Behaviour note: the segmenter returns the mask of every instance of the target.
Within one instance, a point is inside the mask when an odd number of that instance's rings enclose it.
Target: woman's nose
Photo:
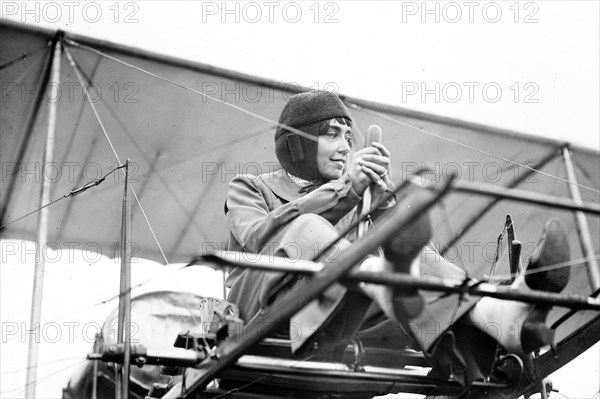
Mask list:
[[[351,149],[350,145],[346,139],[347,138],[342,138],[341,141],[339,148],[338,146],[338,151],[345,154],[349,153],[351,150]]]

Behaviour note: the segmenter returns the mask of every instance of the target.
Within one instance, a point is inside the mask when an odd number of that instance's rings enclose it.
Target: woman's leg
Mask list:
[[[360,286],[350,286],[351,290],[346,286],[336,283],[326,290],[320,297],[309,304],[291,318],[290,331],[298,332],[293,342],[293,349],[299,348],[319,329],[319,340],[331,344],[340,344],[342,340],[350,338],[359,328],[365,314],[373,301],[383,308],[390,309],[391,314],[397,313],[401,305],[403,310],[407,301],[411,301],[413,297],[404,295],[400,301],[395,301],[394,290],[386,286],[374,284],[360,284]],[[327,245],[337,239],[338,234],[333,226],[325,219],[315,214],[300,215],[280,236],[280,240],[275,254],[294,259],[315,259],[316,251],[320,251]],[[396,251],[395,257],[398,261],[393,263],[380,256],[368,256],[355,268],[367,271],[377,271],[406,272],[411,263],[405,260],[406,256],[414,257],[423,244],[419,247]],[[321,256],[320,260],[329,267],[335,267],[340,253],[352,244],[344,239],[340,239],[335,246]],[[422,300],[415,291],[415,296]],[[430,231],[426,231],[427,239]]]
[[[414,337],[420,344],[423,351],[428,351],[434,344],[452,325],[477,304],[480,298],[472,296],[461,297],[457,294],[447,295],[442,291],[421,291],[425,305],[422,312],[417,317],[407,322]],[[469,278],[464,270],[446,260],[434,250],[426,247],[414,261],[422,277],[429,277],[449,279],[459,281]]]
[[[462,320],[480,329],[495,339],[510,352],[520,354],[530,352],[551,342],[552,334],[544,323],[550,307],[546,306],[534,306],[523,302],[511,301],[488,297],[480,298],[469,296],[462,298],[455,294],[446,296],[442,293],[422,291],[424,297],[425,305],[422,313],[408,323],[415,338],[420,344],[423,350],[428,351],[436,342],[439,337],[464,315]],[[570,259],[570,255],[566,233],[558,221],[552,219],[547,224],[541,240],[537,256],[531,261],[526,274],[519,276],[513,285],[515,289],[532,291],[530,285],[541,291],[560,292],[569,281],[568,269],[561,268],[539,273],[534,271],[550,265],[561,263]],[[467,278],[466,273],[431,250],[427,248],[421,252],[421,256],[416,260],[422,277],[436,277],[460,280]]]
[[[508,301],[487,297],[482,299],[469,314],[469,319],[472,323],[485,331],[500,342],[507,351],[520,355],[534,351],[543,346],[553,343],[555,333],[545,325],[547,315],[552,307],[548,305],[532,305],[515,301]],[[546,225],[537,253],[530,262],[525,274],[519,275],[511,287],[524,291],[531,291],[538,290],[559,293],[566,287],[570,277],[570,269],[566,267],[552,268],[548,266],[564,263],[570,259],[570,251],[566,232],[560,223],[556,220],[550,220]]]
[[[344,285],[335,283],[290,319],[290,337],[294,343],[292,348],[297,349],[319,329],[322,335],[330,335],[329,340],[341,339],[357,330],[372,300],[396,318],[397,310],[413,306],[413,300],[420,311],[423,302],[416,291],[409,295],[403,292],[397,300],[393,288],[374,284],[363,284],[359,287],[354,285],[350,293]],[[261,256],[272,255],[288,258],[292,263],[296,260],[313,260],[324,247],[338,239],[338,234],[333,226],[327,220],[316,214],[306,214],[300,216],[279,230],[261,252]],[[261,309],[266,307],[286,294],[289,290],[305,283],[306,279],[281,272],[268,272],[244,270],[232,286],[228,300],[238,304],[242,318],[248,320]],[[356,267],[361,270],[384,272],[406,272],[412,265],[411,259],[415,256],[426,241],[422,238],[418,247],[405,245],[401,250],[396,248],[393,255],[396,262],[391,262],[383,257],[369,256]],[[350,242],[342,238],[328,252],[321,255],[320,260],[330,267],[335,267],[340,253],[349,246]],[[334,322],[332,329],[323,327]],[[429,229],[425,233],[429,239]]]

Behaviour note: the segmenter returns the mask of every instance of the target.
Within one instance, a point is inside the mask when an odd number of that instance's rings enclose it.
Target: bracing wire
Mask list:
[[[76,356],[78,357],[73,357],[60,359],[56,359],[52,361],[37,364],[37,365],[14,370],[4,371],[0,372],[0,375],[4,375],[15,374],[25,372],[30,369],[36,367],[51,365],[52,364],[75,360],[82,360],[82,356]]]
[[[526,270],[523,274],[527,275],[546,272],[549,271],[566,267],[579,266],[584,265],[589,259],[588,257],[579,258],[567,261],[545,266],[532,270]],[[510,273],[502,275],[492,276],[487,280],[492,281],[503,281],[516,276],[516,274]],[[595,259],[600,261],[600,254],[596,254]]]
[[[124,167],[117,152],[95,107],[92,101],[88,101],[102,130],[117,161],[121,166],[110,171],[104,176],[77,189],[72,190],[71,192],[27,214],[0,227],[0,229],[5,227],[37,212],[44,208],[49,206],[61,200],[78,194],[90,188],[98,185],[104,181],[109,175]],[[145,212],[134,189],[131,188],[133,194],[139,207],[143,214],[147,224],[158,246],[165,263],[169,263]],[[86,98],[90,98],[88,91],[78,66],[75,62],[67,47],[65,47],[65,52],[70,63],[73,68],[84,91]],[[127,292],[121,292],[115,296],[92,306],[106,303],[125,294]],[[198,323],[188,303],[184,301],[186,307],[195,323]],[[137,288],[153,280],[149,279],[127,290],[130,291],[134,288]],[[179,285],[177,279],[174,278],[175,283]],[[168,270],[172,273],[174,272],[170,269]]]
[[[130,188],[142,213],[153,237],[162,255],[165,264],[169,263],[164,251],[157,237],[146,213],[133,187]],[[69,49],[65,46],[65,53],[67,56],[69,62],[75,72],[80,84],[81,84],[84,91],[85,96],[87,99],[91,98],[87,89],[87,87],[84,83],[82,74]],[[108,142],[113,153],[119,164],[121,164],[121,161],[104,125],[94,104],[92,101],[88,101],[91,107],[104,135]],[[194,314],[187,301],[183,302],[193,320],[196,325],[198,322]],[[203,338],[208,349],[210,347],[204,337]],[[174,279],[175,283],[179,287],[178,279]],[[119,295],[123,295],[125,293],[119,293]],[[171,269],[168,270],[172,273]]]
[[[4,63],[4,64],[0,65],[0,71],[1,71],[17,63],[25,61],[28,57],[31,57],[40,53],[43,51],[47,50],[51,45],[53,40],[49,40],[45,46],[40,48],[21,55],[11,60]]]
[[[131,187],[131,190],[148,226],[153,237],[157,245],[165,263],[168,264],[168,260],[151,224],[147,215],[133,187]],[[118,163],[121,164],[120,158],[113,144],[94,104],[92,101],[88,101],[91,107],[105,137]],[[65,47],[65,52],[69,62],[75,72],[78,79],[84,91],[86,99],[90,99],[89,93],[87,87],[84,82],[80,69],[73,58],[68,47]],[[195,318],[188,304],[184,303],[195,323]],[[119,296],[126,294],[120,292]],[[131,290],[130,286],[129,290]]]
[[[37,64],[32,62],[29,66],[24,69],[16,79],[14,79],[13,83],[16,84],[20,84],[23,79],[37,66],[39,66]],[[50,42],[49,45],[51,44]],[[41,54],[43,53],[38,53]]]
[[[197,90],[185,85],[156,74],[112,56],[94,48],[78,43],[69,39],[65,39],[66,43],[74,47],[82,48],[139,71],[163,81],[192,92],[217,102],[268,123],[285,129],[315,142],[317,138],[310,134],[304,132],[300,130],[255,113],[233,104],[227,102],[206,94],[201,91]]]
[[[238,110],[256,118],[287,129],[311,140],[315,140],[315,137],[298,130],[252,112],[235,105],[213,97],[190,87],[153,73],[142,68],[131,64],[91,47],[66,39],[67,43],[75,47],[83,48],[96,53],[107,58],[166,82],[190,91],[220,103]],[[361,109],[374,114],[391,121],[445,141],[453,143],[483,154],[492,157],[502,160],[546,176],[555,179],[571,184],[575,184],[581,188],[600,194],[600,190],[580,184],[573,183],[566,179],[542,171],[529,166],[469,145],[434,133],[429,131],[398,120],[381,113],[352,104],[356,108]]]
[[[127,289],[120,292],[107,298],[93,304],[76,309],[68,313],[61,314],[54,316],[49,317],[56,321],[62,320],[66,318],[94,308],[100,306],[107,304],[110,302],[115,300],[134,290],[142,287],[154,281],[161,276],[154,276],[132,286]],[[5,339],[4,343],[10,342],[20,338],[17,334],[14,337]],[[179,267],[176,271],[179,271],[184,269],[188,266],[184,265]],[[192,320],[196,320],[193,314],[191,314]],[[177,283],[177,279],[174,278],[176,283]]]
[[[315,137],[298,130],[252,112],[235,105],[213,97],[185,85],[153,73],[142,68],[131,64],[96,49],[73,41],[65,38],[67,43],[75,47],[83,48],[134,69],[179,87],[238,110],[239,111],[264,121],[284,128],[309,139],[315,140]],[[579,187],[600,194],[600,190],[580,184],[571,182],[566,179],[547,173],[529,166],[469,145],[434,133],[390,117],[384,114],[352,104],[356,108],[361,109],[379,116],[383,118],[439,139],[456,144],[491,157],[497,158],[548,177],[571,184],[575,184]]]
[[[58,370],[56,370],[51,373],[46,375],[42,378],[28,384],[27,383],[25,387],[21,387],[0,392],[0,395],[12,394],[13,395],[19,395],[23,393],[28,389],[26,388],[33,385],[38,386],[49,379],[53,376],[69,369],[83,364],[89,361],[86,359],[81,361],[67,366]]]
[[[90,182],[83,186],[72,190],[68,193],[30,212],[1,226],[0,225],[0,230],[29,216],[38,212],[43,209],[52,205],[64,199],[75,196],[83,192],[104,182],[106,178],[116,171],[120,169],[124,168],[125,165],[121,165],[106,173],[105,175],[100,178]]]
[[[191,215],[188,212],[178,196],[174,195],[174,191],[171,187],[167,179],[163,177],[158,168],[154,167],[154,162],[148,157],[143,149],[113,109],[109,105],[104,98],[100,99],[112,116],[134,145],[142,155],[143,160],[150,165],[150,174],[155,174],[162,184],[166,187],[172,198],[185,216],[187,219],[192,219]],[[194,224],[203,239],[204,237],[204,232]],[[142,195],[141,191],[140,195]]]
[[[147,215],[139,199],[135,190],[131,186],[131,190],[146,222],[153,237],[157,245],[165,263],[168,264],[168,260],[151,224]],[[85,85],[80,71],[78,66],[75,62],[68,47],[65,46],[65,53],[71,66],[74,70],[84,92],[86,99],[90,99],[87,85]],[[92,101],[88,101],[104,135],[107,140],[112,151],[119,164],[121,164],[120,158],[117,153],[105,127],[101,119],[93,102]]]
[[[542,171],[521,163],[509,159],[472,146],[447,137],[445,137],[427,130],[426,129],[409,124],[376,111],[371,110],[367,108],[363,108],[357,105],[354,105],[355,107],[395,123],[409,128],[430,136],[452,143],[482,154],[505,161],[532,171],[556,180],[575,185],[586,190],[596,193],[600,193],[600,190],[580,184],[574,183],[568,180]]]

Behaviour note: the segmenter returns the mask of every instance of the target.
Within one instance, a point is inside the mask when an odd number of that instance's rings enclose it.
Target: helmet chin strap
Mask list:
[[[293,182],[300,186],[305,187],[313,183],[310,182],[310,181],[303,179],[292,174],[286,171],[287,174]]]
[[[292,157],[292,161],[296,162],[301,161],[305,158],[302,146],[301,141],[298,135],[294,134],[289,134],[287,137],[287,145]]]

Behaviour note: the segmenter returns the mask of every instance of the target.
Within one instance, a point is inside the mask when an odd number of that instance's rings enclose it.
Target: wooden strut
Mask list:
[[[130,241],[131,235],[131,202],[129,198],[129,158],[125,164],[125,181],[123,197],[121,235],[121,265],[118,318],[117,335],[117,343],[124,344],[124,357],[122,366],[116,365],[115,399],[127,399],[129,395],[130,358],[131,352],[130,342],[131,324],[131,245]]]
[[[597,261],[593,243],[591,236],[587,219],[583,211],[576,211],[575,216],[578,234],[579,234],[582,251],[587,259],[586,264],[590,283],[592,291],[596,291],[600,286],[600,275],[599,266]],[[563,154],[571,195],[575,203],[579,204],[583,203],[580,192],[578,187],[571,157],[571,150],[566,146],[563,150]]]
[[[509,189],[505,187],[498,187],[488,184],[455,182],[453,185],[451,191],[456,192],[477,194],[529,203],[555,208],[568,210],[581,211],[596,215],[600,215],[600,204],[580,201],[580,203],[572,200],[556,196],[538,193],[517,189]],[[420,185],[431,190],[437,190],[436,186],[428,182],[422,184],[418,179],[410,178]]]
[[[469,220],[459,228],[459,232],[447,243],[445,244],[444,248],[440,251],[441,255],[445,255],[448,250],[455,244],[469,231],[474,227],[479,219],[493,209],[501,200],[501,198],[496,197],[486,204]],[[556,158],[559,148],[555,148],[530,169],[526,169],[519,177],[506,186],[506,187],[511,189],[514,188],[523,182],[533,174],[537,170],[539,170],[551,161]],[[509,242],[509,248],[510,246],[510,240]]]
[[[40,211],[38,218],[38,228],[35,269],[34,274],[30,323],[30,327],[34,334],[30,341],[28,346],[27,369],[25,388],[25,397],[34,398],[36,393],[37,365],[38,357],[40,326],[42,306],[45,261],[43,250],[47,244],[48,232],[48,209],[44,207]],[[45,165],[52,163],[55,140],[55,132],[57,116],[57,100],[49,101],[49,110],[47,132],[42,165],[42,170],[45,170]],[[61,46],[57,36],[53,45],[52,59],[49,66],[51,70],[50,79],[54,96],[50,98],[58,99],[56,92],[60,84]],[[40,198],[40,207],[50,201],[50,185],[46,179],[42,178]],[[30,135],[33,128],[33,124],[27,127]],[[38,99],[42,101],[38,94],[35,108],[39,107]],[[45,84],[39,91],[45,93]],[[10,198],[10,192],[8,192],[7,205]]]
[[[465,294],[483,297],[487,296],[505,300],[519,301],[528,303],[567,307],[572,309],[600,311],[600,299],[571,295],[567,295],[538,291],[521,291],[505,286],[498,286],[487,283],[475,283],[471,285],[464,285],[462,280],[447,279],[432,277],[414,277],[406,274],[396,273],[381,273],[361,271],[353,271],[341,278],[342,281],[355,283],[364,282],[403,288],[412,288],[450,293]],[[225,255],[212,254],[197,258],[192,264],[216,263],[220,266],[231,266],[276,272],[300,273],[313,275],[324,269],[322,264],[304,260],[295,260],[269,255],[261,259],[260,255],[252,254],[250,260],[247,253],[229,251]]]
[[[279,324],[293,315],[314,299],[329,286],[341,278],[367,254],[374,250],[386,239],[402,230],[406,226],[415,221],[448,192],[450,181],[442,188],[415,207],[410,215],[403,208],[395,208],[391,216],[373,229],[371,233],[360,239],[341,254],[338,263],[333,267],[327,267],[317,272],[307,284],[300,288],[290,292],[274,304],[265,309],[260,313],[236,335],[219,347],[216,355],[201,363],[197,368],[201,373],[195,381],[190,381],[190,388],[184,387],[187,395],[196,393],[203,389],[215,378],[253,346],[265,337]],[[181,396],[182,386],[178,384],[171,389],[163,398],[176,398]]]

